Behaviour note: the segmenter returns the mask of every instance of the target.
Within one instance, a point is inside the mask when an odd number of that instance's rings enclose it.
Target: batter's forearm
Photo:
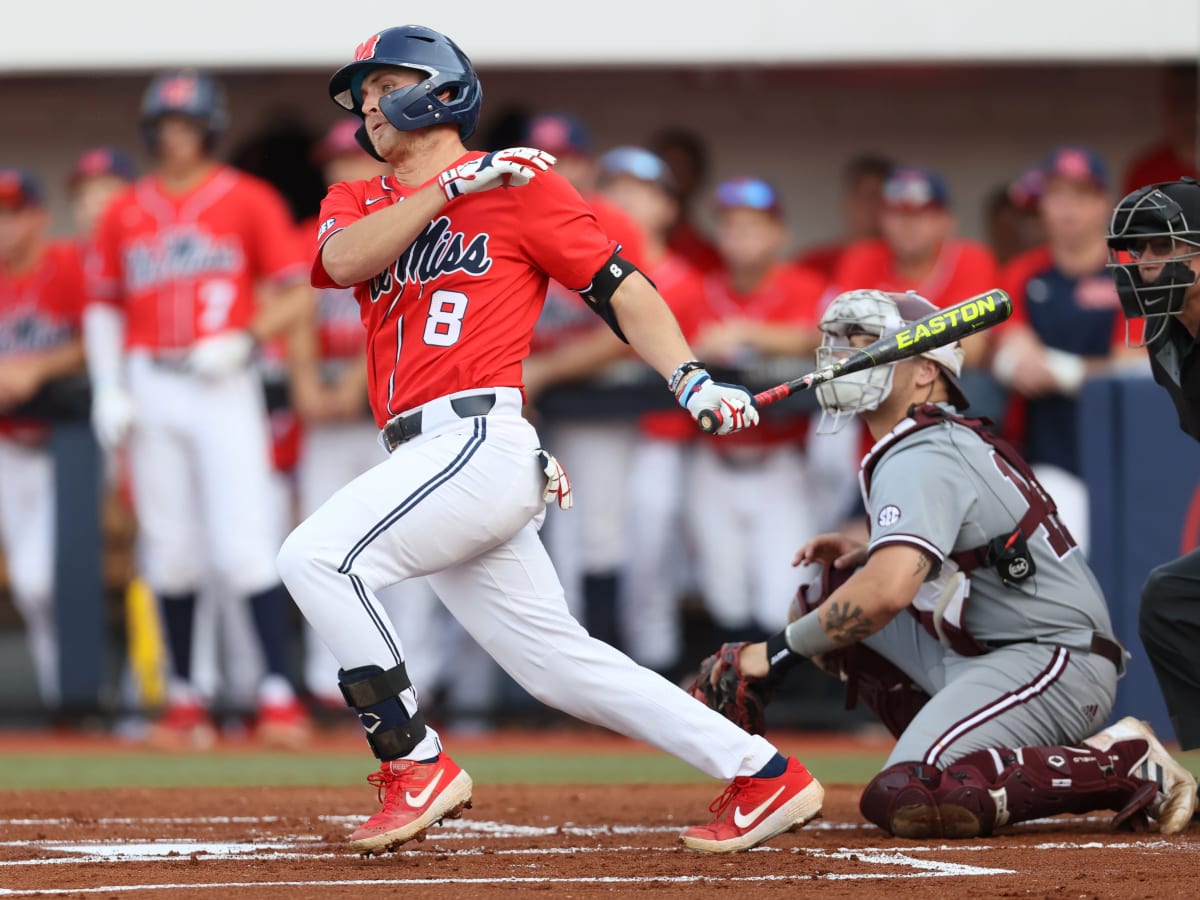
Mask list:
[[[369,280],[383,271],[400,257],[447,202],[445,194],[437,184],[431,184],[401,202],[369,214],[329,238],[321,249],[321,261],[326,272],[337,284],[346,287]]]
[[[669,379],[679,364],[694,357],[694,355],[669,307],[649,281],[638,273],[624,280],[612,296],[612,306],[622,331],[637,354],[665,379]]]

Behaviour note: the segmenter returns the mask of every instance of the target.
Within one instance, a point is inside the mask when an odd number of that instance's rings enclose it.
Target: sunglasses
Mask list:
[[[1135,260],[1142,259],[1148,253],[1156,258],[1168,258],[1173,255],[1175,248],[1175,241],[1172,237],[1158,236],[1154,237],[1134,238],[1128,242],[1128,251],[1131,258]]]

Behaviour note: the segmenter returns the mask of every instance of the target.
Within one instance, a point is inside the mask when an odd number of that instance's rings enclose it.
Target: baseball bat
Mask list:
[[[844,375],[908,359],[956,341],[1000,323],[1010,317],[1013,310],[1011,298],[1003,290],[994,289],[923,317],[895,334],[884,337],[863,348],[857,349],[839,362],[753,395],[756,406],[763,406]],[[722,422],[721,412],[715,409],[705,409],[697,417],[698,426],[706,433],[716,433]]]

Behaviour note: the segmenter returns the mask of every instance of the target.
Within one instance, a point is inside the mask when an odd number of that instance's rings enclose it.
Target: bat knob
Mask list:
[[[696,420],[699,427],[703,432],[710,434],[715,434],[722,424],[722,418],[719,410],[709,409],[701,411],[697,416]]]

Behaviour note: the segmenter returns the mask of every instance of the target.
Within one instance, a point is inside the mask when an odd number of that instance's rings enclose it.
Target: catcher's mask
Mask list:
[[[896,333],[911,323],[936,310],[934,304],[914,292],[891,293],[875,290],[855,290],[840,294],[830,303],[820,321],[823,340],[816,352],[817,366],[823,368],[835,364],[854,350],[852,338],[861,334],[875,339]],[[896,362],[848,374],[818,385],[816,395],[823,411],[816,433],[837,433],[856,413],[878,409],[891,393]],[[921,354],[939,365],[948,385],[951,402],[961,410],[969,404],[958,381],[963,359],[962,347],[956,342]]]
[[[1196,281],[1196,275],[1188,262],[1200,255],[1200,184],[1190,178],[1175,182],[1161,183],[1141,188],[1125,196],[1114,209],[1108,234],[1109,264],[1126,321],[1126,345],[1132,347],[1146,346],[1162,334],[1169,317],[1182,313],[1188,291]],[[1129,319],[1145,319],[1142,341],[1134,343],[1129,326]],[[1142,272],[1153,267],[1161,267],[1148,282]]]

